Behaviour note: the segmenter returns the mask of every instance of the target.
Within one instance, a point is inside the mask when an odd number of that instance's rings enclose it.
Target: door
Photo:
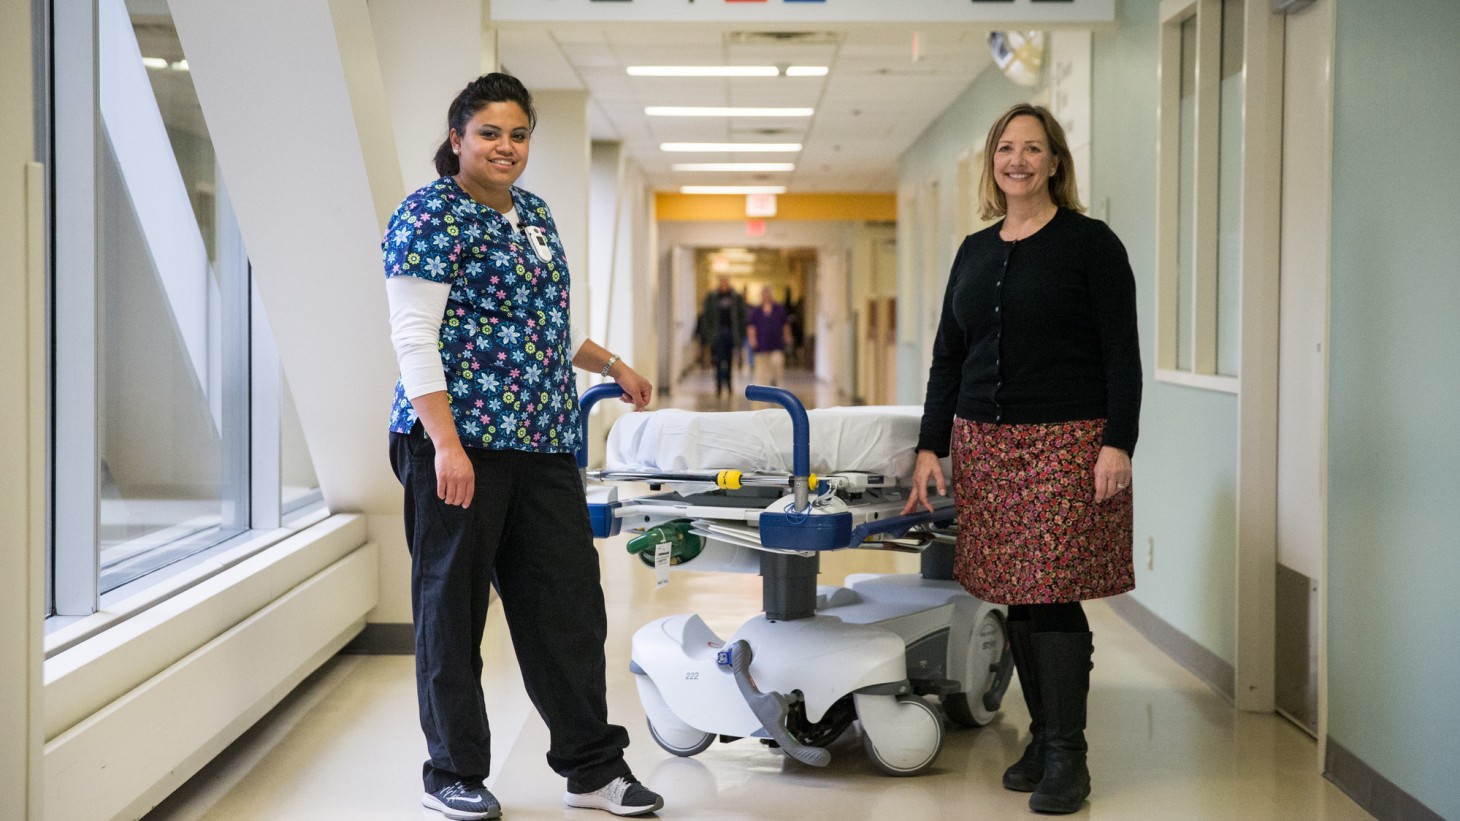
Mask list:
[[[1321,655],[1326,617],[1323,595],[1326,577],[1327,363],[1329,304],[1331,93],[1333,3],[1319,3],[1286,19],[1285,41],[1279,367],[1276,628],[1275,699],[1278,711],[1311,734],[1320,735],[1322,694]]]

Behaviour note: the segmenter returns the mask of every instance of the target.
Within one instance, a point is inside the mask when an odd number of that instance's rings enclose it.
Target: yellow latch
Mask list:
[[[741,471],[730,469],[720,470],[717,474],[717,486],[722,489],[733,490],[741,488],[741,479],[742,475]]]

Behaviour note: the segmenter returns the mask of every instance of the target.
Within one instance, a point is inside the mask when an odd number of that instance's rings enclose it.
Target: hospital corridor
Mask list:
[[[760,609],[760,579],[753,575],[684,573],[656,590],[653,571],[628,554],[623,535],[599,544],[610,620],[608,652],[610,719],[627,725],[632,742],[626,754],[636,773],[665,797],[664,818],[731,819],[1001,819],[1027,816],[1026,795],[1003,790],[997,775],[1021,750],[1029,716],[1013,692],[999,717],[983,728],[950,730],[933,768],[912,778],[889,777],[870,764],[855,729],[833,743],[827,768],[805,767],[752,738],[716,744],[694,757],[674,757],[656,746],[646,726],[629,670],[629,636],[648,621],[675,613],[695,611],[723,636]],[[1092,748],[1102,750],[1091,766],[1100,798],[1073,817],[1124,819],[1358,819],[1371,817],[1335,787],[1313,774],[1314,740],[1280,716],[1237,713],[1205,684],[1161,653],[1110,609],[1097,603],[1087,608],[1097,641],[1090,707]],[[406,740],[416,733],[411,656],[345,655],[332,659],[223,755],[147,816],[150,821],[277,819],[383,819],[440,817],[430,810],[409,811],[418,789],[399,774],[416,768],[419,754]],[[493,757],[501,763],[486,784],[505,804],[504,818],[575,819],[584,813],[561,805],[561,781],[543,765],[548,733],[523,692],[500,609],[488,616],[485,692],[493,728]],[[917,573],[917,556],[855,549],[824,558],[821,584],[839,584],[848,573]],[[713,404],[706,373],[690,374],[674,404]],[[822,392],[808,373],[791,373],[787,387],[811,399]]]
[[[1454,193],[1460,190],[1460,3],[1423,0],[0,0],[0,384],[0,821],[591,821],[615,817],[741,821],[1000,821],[1061,815],[1110,821],[1460,821],[1460,504],[1459,266]]]

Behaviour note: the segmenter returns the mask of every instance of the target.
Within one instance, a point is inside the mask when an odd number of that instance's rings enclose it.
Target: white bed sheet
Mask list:
[[[785,410],[773,409],[739,412],[698,412],[675,409],[626,414],[614,423],[607,440],[606,467],[611,470],[644,470],[673,471],[722,469],[792,471],[792,419]],[[860,471],[904,478],[911,476],[922,415],[922,406],[863,406],[808,410],[811,472],[821,475],[841,471]]]

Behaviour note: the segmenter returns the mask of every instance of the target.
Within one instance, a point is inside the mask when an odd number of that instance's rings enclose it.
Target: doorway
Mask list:
[[[723,335],[717,340],[715,329],[725,327],[733,312],[741,312],[740,327],[733,329],[734,346],[729,351],[732,384],[737,392],[754,379],[782,385],[786,377],[775,374],[808,371],[814,362],[817,339],[814,319],[818,314],[816,291],[812,286],[818,275],[819,251],[813,247],[702,246],[693,248],[688,257],[693,269],[695,348],[693,364],[705,374],[713,374],[721,347],[729,344]],[[752,325],[763,335],[773,334],[783,349],[778,357],[768,354],[756,371],[756,354],[749,343]],[[768,367],[778,359],[784,363],[781,369]],[[717,300],[714,295],[724,292],[727,296]]]
[[[1327,349],[1329,316],[1331,89],[1333,4],[1317,4],[1285,20],[1281,258],[1280,267],[1277,486],[1277,550],[1275,604],[1275,705],[1278,712],[1319,739],[1325,730],[1323,656],[1326,616]]]

